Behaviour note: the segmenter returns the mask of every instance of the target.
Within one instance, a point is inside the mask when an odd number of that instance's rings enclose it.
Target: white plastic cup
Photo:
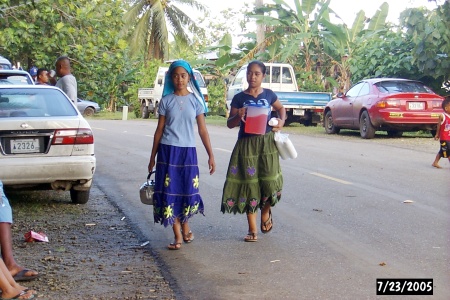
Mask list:
[[[274,126],[278,125],[278,121],[277,118],[271,118],[268,123],[270,126]]]

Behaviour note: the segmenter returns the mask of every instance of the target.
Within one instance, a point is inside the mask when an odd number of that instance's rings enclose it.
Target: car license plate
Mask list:
[[[293,115],[300,116],[304,116],[305,114],[305,110],[301,109],[293,109]]]
[[[408,106],[409,110],[424,110],[425,108],[425,103],[423,102],[408,102]]]
[[[31,153],[35,153],[40,152],[40,148],[39,139],[14,139],[12,140],[11,141],[11,152],[12,154]]]

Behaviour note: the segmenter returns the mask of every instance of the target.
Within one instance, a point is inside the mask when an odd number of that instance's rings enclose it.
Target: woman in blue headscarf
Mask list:
[[[187,221],[198,212],[204,214],[204,208],[202,199],[199,193],[199,170],[195,145],[194,124],[196,120],[200,137],[209,157],[208,162],[210,174],[215,172],[215,161],[205,121],[206,106],[198,84],[195,79],[191,66],[185,60],[177,60],[171,64],[165,78],[163,97],[160,102],[158,124],[155,132],[148,170],[152,171],[156,163],[154,198],[154,221],[165,226],[172,226],[174,234],[174,241],[167,246],[169,250],[180,250],[182,242],[188,243],[195,239]]]

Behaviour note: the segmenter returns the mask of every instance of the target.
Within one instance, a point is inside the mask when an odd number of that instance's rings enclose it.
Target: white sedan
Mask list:
[[[69,190],[72,202],[82,204],[89,200],[89,195],[96,166],[96,159],[94,153],[94,138],[93,133],[89,125],[71,101],[60,89],[49,86],[23,85],[0,85],[0,178],[6,188],[22,189],[26,188],[37,189]]]

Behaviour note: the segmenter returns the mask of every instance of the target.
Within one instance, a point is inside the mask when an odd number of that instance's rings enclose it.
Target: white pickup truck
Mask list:
[[[162,96],[164,86],[165,76],[169,68],[167,67],[159,67],[157,73],[154,83],[154,88],[138,88],[138,97],[140,104],[141,110],[140,108],[142,118],[146,119],[149,118],[150,113],[154,113],[153,114],[156,119],[158,116],[158,106]],[[199,70],[193,69],[194,75],[200,87],[202,93],[204,97],[206,104],[208,104],[208,93],[205,81]]]
[[[266,75],[262,83],[262,87],[270,89],[276,93],[286,110],[286,125],[293,122],[298,122],[307,126],[316,126],[321,123],[322,116],[325,105],[331,100],[331,93],[321,92],[308,92],[298,91],[295,73],[292,66],[286,63],[264,63],[266,67]],[[232,98],[238,93],[248,88],[248,83],[246,77],[247,69],[247,65],[243,65],[238,71],[235,77],[229,86],[227,92],[227,108],[229,111]]]

